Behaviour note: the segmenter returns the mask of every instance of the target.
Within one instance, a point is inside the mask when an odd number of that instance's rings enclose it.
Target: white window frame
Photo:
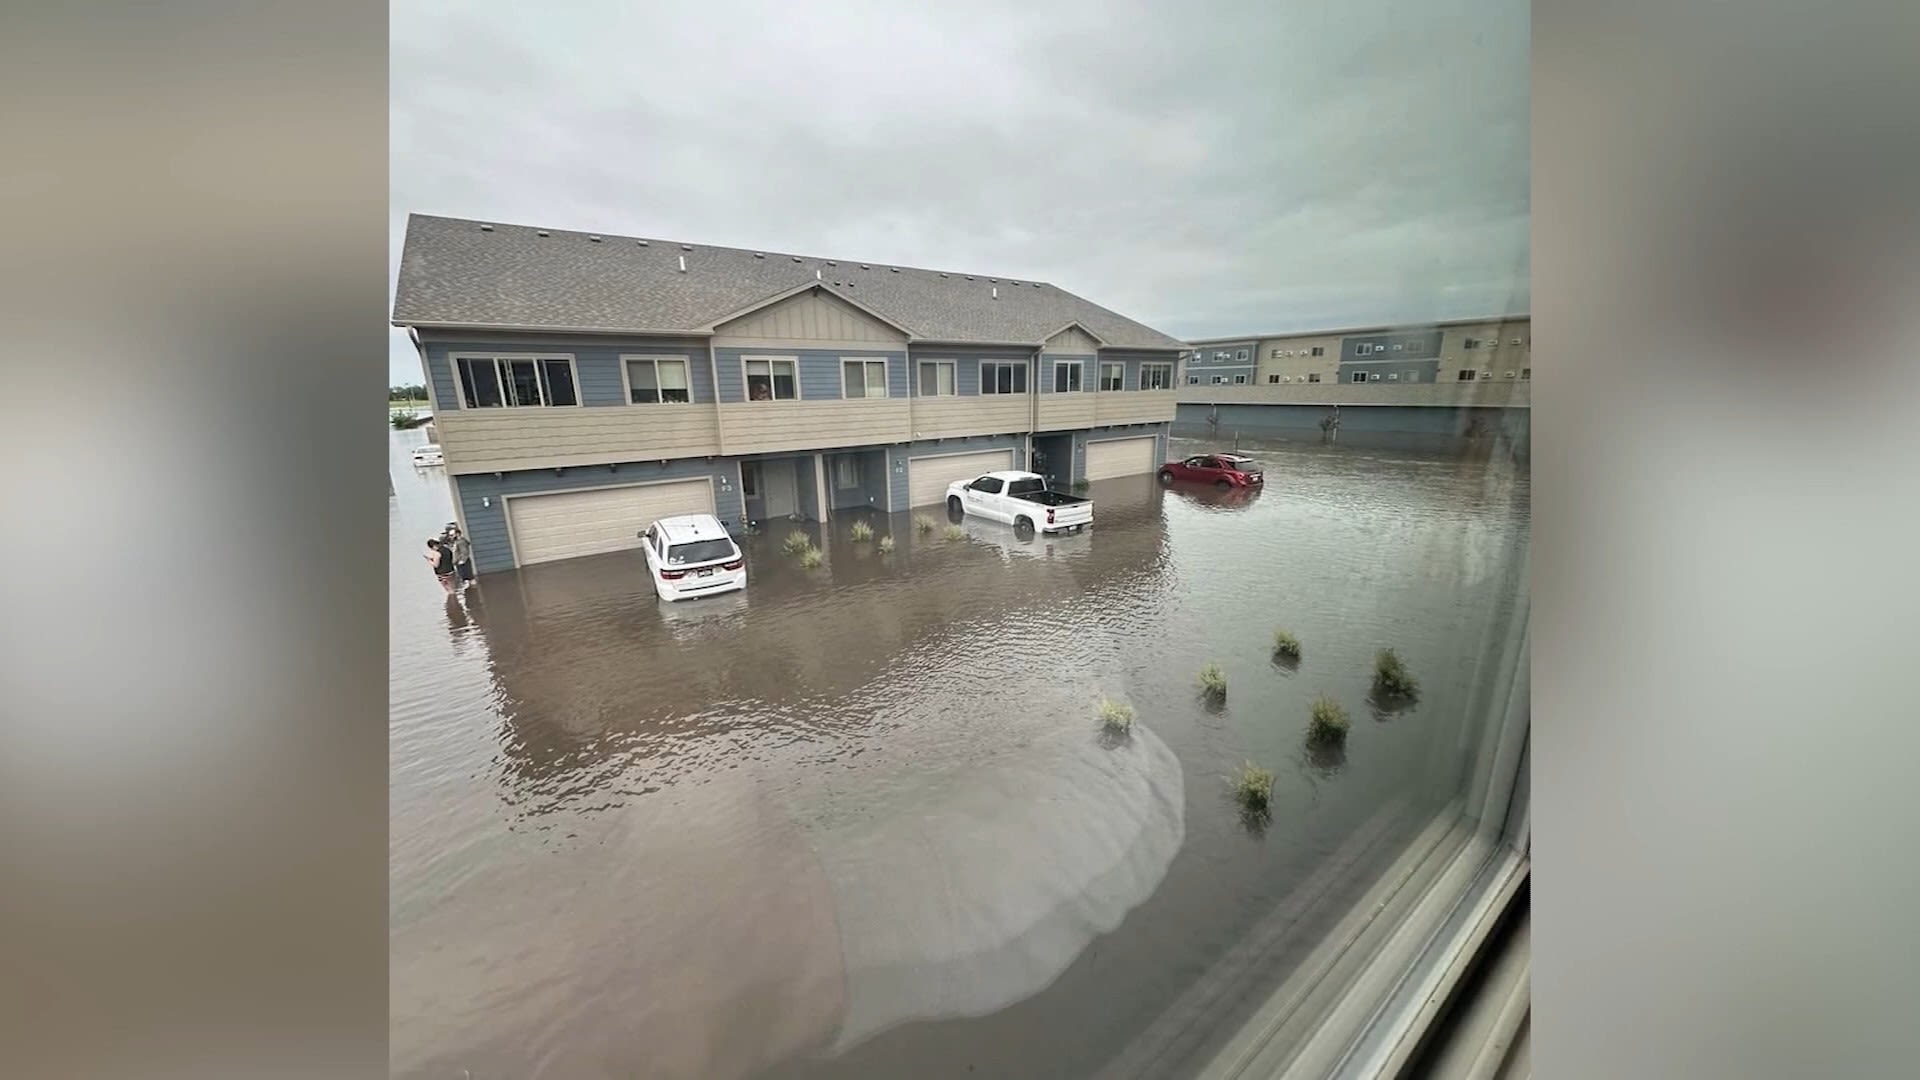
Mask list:
[[[1249,350],[1243,348],[1236,350],[1235,357],[1236,361],[1244,362],[1249,359]]]
[[[1200,376],[1189,374],[1189,385],[1196,385],[1200,383]]]
[[[655,404],[666,405],[694,403],[694,391],[691,374],[693,369],[691,357],[681,354],[621,354],[619,359],[624,401],[630,405],[640,405]],[[667,401],[659,397],[652,402],[634,402],[629,366],[633,362],[649,362],[655,365],[655,376],[656,394],[660,393],[659,363],[681,363],[686,373],[688,401],[684,403]]]
[[[1053,393],[1075,393],[1084,392],[1084,361],[1078,360],[1056,360],[1052,362]],[[1076,373],[1069,381],[1076,382],[1080,385],[1063,390],[1060,386],[1062,372],[1070,367]]]
[[[840,357],[841,393],[842,400],[882,400],[890,396],[890,373],[888,360],[884,358],[853,356]],[[872,366],[879,366],[883,370],[880,385],[883,392],[880,396],[865,392],[859,399],[850,398],[845,368],[850,364],[863,364],[863,381],[870,380]],[[798,377],[796,368],[796,390],[798,387]]]
[[[1236,374],[1233,378],[1234,384],[1243,385],[1248,382],[1248,378],[1246,374]]]
[[[799,369],[799,356],[789,355],[757,354],[740,356],[741,368],[743,401],[756,404],[768,404],[781,401],[802,400],[804,395]],[[774,397],[764,402],[756,402],[751,397],[748,367],[752,362],[787,363],[792,365],[795,396],[791,398],[782,398]],[[773,381],[771,377],[772,367],[770,366],[770,385]]]
[[[1018,396],[1032,392],[1032,379],[1031,362],[1027,360],[983,359],[980,363],[980,395],[985,396],[991,394],[995,396]],[[1002,366],[1021,369],[1026,371],[1025,380],[1029,383],[1028,387],[1009,391],[1003,394],[997,390],[989,391],[989,383],[985,374],[986,368]]]
[[[448,360],[455,383],[456,407],[463,410],[558,408],[584,407],[584,399],[578,374],[577,361],[573,354],[464,351],[448,354]],[[514,361],[529,360],[539,362],[565,360],[568,364],[575,400],[572,405],[556,405],[544,402],[536,405],[512,404],[507,403],[509,380],[501,377],[499,366],[502,361]],[[466,401],[465,380],[461,367],[461,360],[476,361],[492,361],[502,397],[502,404],[498,406],[469,406]],[[538,370],[544,396],[551,396],[546,387],[545,367],[543,362]]]
[[[1212,378],[1212,385],[1220,385],[1225,383],[1226,377],[1222,375],[1214,375]]]
[[[1096,389],[1100,392],[1111,392],[1124,391],[1126,387],[1126,366],[1124,362],[1112,361],[1100,361],[1099,366],[1100,375]],[[1109,388],[1107,385],[1109,369],[1118,369],[1117,385]]]
[[[920,359],[915,361],[913,396],[924,397],[958,396],[957,368],[957,360]],[[944,394],[938,392],[939,374],[935,375],[935,392],[931,394],[925,393],[921,386],[920,377],[921,369],[926,366],[943,367],[949,370],[948,380],[951,390]]]
[[[1139,390],[1155,389],[1171,390],[1175,385],[1174,363],[1163,361],[1147,361],[1140,364],[1139,383]],[[1149,385],[1148,373],[1149,369],[1159,370],[1164,369],[1166,373],[1164,385],[1155,387]]]

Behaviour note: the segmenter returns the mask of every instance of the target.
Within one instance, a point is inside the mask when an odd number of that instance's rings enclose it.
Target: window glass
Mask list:
[[[1141,383],[1139,387],[1143,390],[1168,389],[1172,386],[1173,368],[1172,363],[1142,363],[1141,368]]]
[[[457,361],[465,406],[471,408],[500,407],[504,404],[495,364],[492,359],[461,358]]]
[[[795,371],[795,362],[791,360],[747,360],[746,371],[748,399],[753,401],[774,400],[789,400],[797,398],[797,377]]]
[[[1056,362],[1054,366],[1054,391],[1059,393],[1080,391],[1083,387],[1082,378],[1082,365],[1077,362]]]
[[[848,398],[884,398],[888,396],[885,361],[843,361],[845,388],[844,395]]]
[[[573,406],[578,404],[573,379],[571,362],[564,359],[549,359],[541,361],[541,369],[544,380],[547,404],[558,406]]]
[[[659,388],[655,362],[650,360],[632,360],[627,362],[630,391],[630,398],[633,403],[645,403],[656,402],[660,400]]]
[[[997,494],[1001,492],[1003,485],[1002,481],[996,478],[988,477],[982,477],[974,482],[973,488],[986,494]]]
[[[670,566],[676,566],[703,563],[729,559],[735,554],[734,547],[729,539],[713,538],[680,543],[673,545],[668,549],[666,562]]]
[[[955,380],[955,364],[948,362],[920,362],[918,369],[918,396],[948,396],[956,393]]]
[[[690,390],[688,366],[687,361],[673,360],[656,361],[660,397],[663,402],[690,403]]]
[[[543,403],[537,362],[530,359],[514,359],[503,361],[509,403],[518,406],[536,406]]]
[[[1125,365],[1120,363],[1102,363],[1101,368],[1101,379],[1099,389],[1103,391],[1118,391],[1123,389],[1124,383]]]

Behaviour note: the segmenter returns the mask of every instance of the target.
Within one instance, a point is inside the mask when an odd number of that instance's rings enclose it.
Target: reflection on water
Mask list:
[[[1096,527],[1079,536],[1015,538],[1008,527],[967,518],[961,539],[915,529],[911,515],[872,515],[875,542],[853,542],[848,519],[809,529],[825,559],[809,571],[779,550],[786,527],[744,539],[751,583],[744,593],[671,605],[655,600],[637,554],[617,553],[488,576],[464,597],[445,599],[416,551],[451,515],[441,472],[403,466],[416,432],[396,432],[392,530],[392,1055],[398,1075],[900,1076],[1090,1074],[1385,805],[1402,797],[1437,805],[1460,786],[1474,651],[1509,613],[1511,548],[1525,535],[1526,477],[1439,457],[1247,448],[1266,468],[1268,491],[1162,490],[1153,476],[1095,483]],[[1355,728],[1338,756],[1303,749],[1306,702],[1325,691],[1356,707],[1366,696],[1373,650],[1390,644],[1422,679],[1425,700],[1394,723]],[[1250,757],[1278,771],[1271,822],[1251,837],[1225,793],[1225,775]],[[1126,698],[1140,715],[1130,739],[1102,738],[1093,717],[1101,695]],[[1230,698],[1209,710],[1194,680],[1207,659],[1229,670]],[[1304,659],[1284,668],[1271,658],[1271,630],[1282,622],[1302,638]]]

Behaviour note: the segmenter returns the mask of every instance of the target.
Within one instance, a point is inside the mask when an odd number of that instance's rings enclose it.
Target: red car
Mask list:
[[[1241,487],[1256,487],[1263,484],[1263,474],[1251,459],[1233,454],[1209,454],[1196,456],[1163,465],[1158,475],[1162,483],[1181,481],[1210,483],[1222,489]]]

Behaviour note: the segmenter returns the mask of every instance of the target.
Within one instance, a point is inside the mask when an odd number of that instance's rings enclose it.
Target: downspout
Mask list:
[[[1028,430],[1025,436],[1025,448],[1023,460],[1027,471],[1033,471],[1032,466],[1033,441],[1037,430],[1039,397],[1044,345],[1036,347],[1030,360],[1029,385],[1029,417]]]

